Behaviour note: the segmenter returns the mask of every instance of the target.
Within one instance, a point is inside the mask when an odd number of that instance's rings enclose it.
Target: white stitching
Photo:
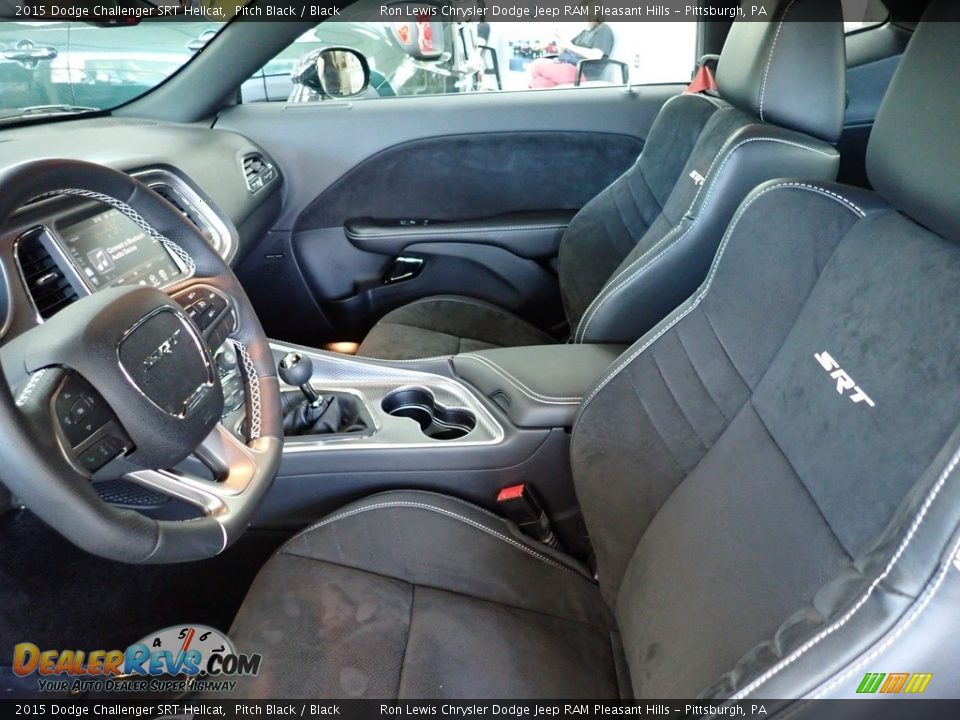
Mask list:
[[[428,491],[416,491],[418,494],[439,497],[458,503],[467,507],[474,511],[479,512],[499,522],[503,522],[503,518],[486,509],[456,497],[439,493]],[[281,546],[277,552],[281,552],[288,545],[293,542],[296,538],[309,532],[323,525],[329,518],[324,518],[305,528],[292,537]],[[367,498],[370,499],[379,495],[374,495]]]
[[[726,109],[731,109],[730,106],[726,105],[715,99],[700,93],[692,94],[682,93],[668,99],[661,108],[657,117],[659,118],[668,105],[682,98],[690,97],[703,99],[716,108],[721,110]],[[623,178],[629,174],[630,170],[627,170],[611,184],[608,188],[616,184]],[[584,313],[584,317],[588,311],[589,312],[597,298],[595,297],[587,307]],[[574,328],[573,341],[577,341],[576,337],[579,326]],[[563,253],[560,254],[559,262],[562,266],[563,258]],[[603,287],[609,286],[612,280],[608,280]],[[692,208],[694,203],[696,202],[696,196],[690,207]],[[602,289],[598,295],[603,293],[603,288]],[[642,158],[643,152],[641,151],[640,157]],[[699,195],[700,190],[699,188],[697,194]],[[641,168],[640,174],[643,175]],[[570,221],[572,223],[575,218]],[[713,164],[711,163],[711,169]],[[715,163],[716,158],[714,160]],[[561,266],[560,270],[562,270]],[[709,176],[709,169],[708,174]]]
[[[137,211],[128,204],[114,197],[98,192],[75,188],[62,188],[44,193],[36,198],[37,199],[67,195],[84,197],[96,200],[114,207],[136,224],[152,238],[181,260],[190,275],[195,274],[196,266],[192,257],[178,244],[167,238],[150,225]]]
[[[848,669],[843,675],[838,677],[832,682],[814,694],[810,699],[818,699],[846,680],[858,670],[875,659],[899,638],[913,623],[926,608],[940,588],[953,564],[949,558],[942,566],[935,578],[933,584],[927,590],[906,620],[883,642],[873,651]],[[960,537],[953,546],[950,554],[951,558],[960,552]]]
[[[907,533],[883,571],[876,577],[862,596],[846,614],[830,626],[819,633],[731,698],[738,701],[755,690],[798,659],[821,641],[841,628],[865,605],[875,590],[889,575],[906,550],[947,480],[960,462],[960,449],[953,456],[932,488],[914,519]],[[890,645],[914,620],[910,619],[886,644]],[[914,617],[930,602],[928,598],[915,612]],[[948,559],[941,571],[942,576],[951,565]],[[819,693],[824,694],[835,685],[829,685]],[[940,577],[933,587],[934,592],[942,581]],[[960,550],[960,542],[953,551]],[[856,671],[856,664],[848,673]],[[846,677],[841,677],[836,682],[842,682]],[[883,645],[876,653],[887,647]],[[870,656],[863,662],[870,661]]]
[[[761,121],[765,121],[763,106],[764,106],[765,92],[769,72],[783,25],[786,19],[797,0],[793,0],[786,9],[778,25],[768,58],[761,86],[761,91],[759,101],[759,113]]]
[[[715,99],[709,96],[702,93],[686,93],[683,95],[687,96],[698,97],[706,100],[715,107],[719,109],[723,109],[725,107],[722,103]]]
[[[251,358],[244,344],[238,341],[233,340],[243,365],[244,373],[247,377],[247,385],[250,395],[251,415],[249,425],[249,435],[251,440],[256,440],[261,436],[262,414],[260,388],[260,377]]]
[[[728,106],[716,99],[702,93],[689,93],[683,92],[668,99],[661,108],[660,113],[669,104],[679,99],[689,97],[702,99],[719,109],[723,109]]]
[[[591,315],[586,321],[582,320],[579,328],[580,342],[585,336],[587,327],[609,294],[622,287],[622,284],[608,294],[607,289],[646,257],[655,249],[661,246],[674,234],[679,230],[681,225],[677,225],[652,248],[635,260],[606,283],[601,291],[588,308],[584,316]],[[746,139],[740,142],[728,151],[726,146],[733,140],[728,140],[715,157],[707,171],[706,176],[709,180],[714,177],[712,171],[718,160],[723,156],[724,159],[717,171],[717,175],[721,174],[732,156],[741,146],[754,142],[774,142],[804,149],[832,158],[836,155],[804,144],[778,138],[759,137]],[[684,216],[691,212],[696,205],[701,193],[705,187],[709,186],[702,206],[706,206],[716,187],[716,183],[712,181],[700,186]],[[680,241],[693,226],[692,224],[676,242]],[[699,213],[694,219],[694,226],[700,218]],[[590,312],[591,308],[599,300],[599,304]]]
[[[516,386],[525,395],[538,402],[549,404],[572,405],[578,405],[582,401],[582,397],[573,397],[553,396],[545,395],[534,390],[502,368],[485,357],[469,354],[458,355],[458,359],[468,359],[476,361],[486,365],[492,370],[506,379]]]
[[[575,341],[583,342],[589,325],[607,300],[655,262],[667,251],[677,244],[697,225],[702,216],[699,212],[680,237],[668,245],[664,245],[681,227],[682,221],[647,251],[637,258],[604,285],[600,292],[587,308],[575,334]],[[721,175],[726,165],[737,150],[747,144],[755,142],[772,142],[800,148],[832,158],[836,155],[804,144],[778,138],[758,137],[742,140],[727,152],[726,143],[714,159],[707,171],[707,179],[713,178],[713,168],[719,158],[725,158],[717,170],[716,176]],[[718,183],[711,180],[699,188],[684,216],[694,208],[704,187],[709,186],[701,209],[707,205]],[[657,248],[662,248],[657,255],[611,290],[606,290]]]
[[[409,501],[392,501],[365,506],[335,515],[319,522],[299,533],[281,547],[279,552],[283,552],[288,545],[303,535],[335,521],[349,517],[371,510],[395,507],[407,507],[428,510],[461,521],[503,541],[540,560],[556,568],[578,575],[574,570],[552,559],[505,535],[483,525],[473,520],[444,509],[423,503],[417,503]]]
[[[574,341],[581,341],[585,334],[586,328],[583,321],[588,315],[592,315],[591,310],[596,302],[603,297],[607,288],[625,274],[634,265],[645,257],[651,251],[647,251],[615,276],[607,281],[596,296],[587,307],[574,333]],[[715,156],[707,170],[706,176],[709,180],[714,166],[724,152],[731,140],[728,139]],[[689,206],[681,218],[687,215],[695,206],[706,183],[698,188]],[[654,247],[662,243],[678,229],[679,224],[663,237]],[[585,323],[589,325],[589,319]]]
[[[695,224],[695,222],[688,226],[681,236],[677,240],[666,245],[653,259],[628,277],[611,290],[606,289],[611,281],[599,293],[589,307],[577,330],[576,342],[583,342],[589,325],[610,296],[621,288],[663,255],[668,250],[685,237]],[[636,264],[642,261],[653,251],[662,246],[682,227],[678,225],[665,235],[649,250],[634,260],[616,276],[615,280],[631,270]]]
[[[715,99],[700,93],[693,94],[681,93],[668,99],[661,107],[656,118],[660,118],[668,106],[678,100],[689,97],[698,98],[705,100],[716,108],[721,110],[730,108],[731,107]],[[646,149],[646,140],[645,138],[644,145],[638,158],[633,165],[609,185],[605,188],[604,193],[608,189],[619,183],[623,178],[627,177],[634,168],[639,167],[638,163],[640,162]],[[558,273],[563,278],[564,257],[564,253],[560,252],[558,259]],[[572,340],[576,343],[576,332],[578,328],[573,328],[573,335]],[[589,310],[596,298],[593,299],[584,312],[585,315]],[[644,177],[642,167],[639,171],[641,177]],[[575,221],[577,216],[571,219],[571,225]],[[577,214],[578,216],[584,209],[583,207]],[[593,198],[588,205],[593,202],[597,198]],[[607,281],[604,286],[608,285],[610,281]]]
[[[15,404],[18,407],[22,407],[27,401],[46,372],[45,368],[37,371],[32,374],[29,380],[16,399]]]
[[[815,192],[837,201],[862,218],[866,215],[859,207],[844,197],[827,189],[799,182],[778,184],[767,188],[745,202],[736,214],[726,232],[715,257],[708,277],[691,304],[681,312],[675,310],[673,319],[637,350],[632,353],[601,381],[599,385],[591,392],[581,406],[575,424],[593,398],[618,374],[637,357],[658,339],[698,306],[709,290],[729,240],[746,210],[762,197],[768,193],[778,189],[791,188]]]

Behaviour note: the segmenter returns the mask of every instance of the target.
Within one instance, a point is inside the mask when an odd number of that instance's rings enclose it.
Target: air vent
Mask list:
[[[28,291],[32,298],[38,314],[43,319],[49,318],[76,300],[78,296],[76,291],[43,242],[43,230],[28,233],[20,238],[17,248],[17,259]]]
[[[182,179],[166,170],[156,169],[149,169],[136,172],[133,176],[145,184],[170,203],[189,221],[198,228],[201,234],[224,259],[231,260],[234,247],[233,236],[221,217],[193,188]]]
[[[254,153],[244,157],[243,162],[243,170],[247,186],[251,193],[256,193],[272,181],[276,176],[276,172],[272,164],[267,161],[258,153]]]

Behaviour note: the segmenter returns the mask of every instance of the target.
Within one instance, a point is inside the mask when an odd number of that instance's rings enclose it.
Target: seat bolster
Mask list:
[[[472,504],[446,495],[422,491],[389,491],[353,502],[295,536],[278,551],[278,556],[295,556],[340,565],[415,584],[606,627],[609,618],[588,570],[578,561],[522,534],[514,524]]]
[[[700,94],[681,94],[669,99],[660,110],[646,140],[643,152],[634,164],[615,181],[592,199],[576,214],[564,234],[559,251],[559,276],[565,311],[571,328],[577,324],[592,301],[618,266],[634,247],[638,239],[663,222],[661,214],[676,185],[682,181],[684,167],[708,122],[726,105],[716,98]]]
[[[669,231],[656,238],[645,238],[620,266],[585,313],[575,333],[577,342],[602,343],[629,343],[640,337],[694,292],[703,281],[712,262],[724,230],[741,202],[753,188],[778,176],[807,178],[811,183],[833,181],[839,166],[839,154],[829,145],[798,133],[768,125],[750,124],[733,132],[704,172],[704,181],[686,210],[674,211],[680,220]],[[690,165],[704,162],[694,156]]]
[[[418,359],[499,347],[556,344],[554,338],[513,314],[490,303],[467,297],[447,295],[425,298],[401,307],[387,314],[371,329],[358,350],[358,355],[386,359]]]
[[[936,682],[930,690],[948,693],[960,683],[960,673],[954,653],[931,654],[929,622],[933,624],[939,637],[956,637],[960,627],[955,607],[960,591],[960,430],[954,432],[930,467],[901,504],[885,531],[865,552],[818,592],[812,603],[789,618],[770,639],[751,650],[705,694],[709,697],[743,699],[769,697],[853,698],[865,673],[877,670],[933,672]]]

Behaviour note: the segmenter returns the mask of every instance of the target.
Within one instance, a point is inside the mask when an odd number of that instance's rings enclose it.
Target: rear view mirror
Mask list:
[[[368,87],[370,79],[369,66],[365,57],[351,48],[335,47],[312,52],[305,57],[292,75],[293,83],[301,85],[332,99],[340,99],[352,97],[362,94]]]

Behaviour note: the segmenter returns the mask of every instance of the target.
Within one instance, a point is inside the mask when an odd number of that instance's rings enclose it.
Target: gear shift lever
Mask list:
[[[301,391],[310,405],[318,405],[322,399],[310,383],[313,372],[312,362],[299,353],[292,352],[285,355],[281,360],[278,367],[280,377],[286,384],[299,387]]]
[[[309,384],[313,373],[313,363],[309,357],[296,352],[285,354],[278,364],[278,374],[285,384],[298,387],[305,399],[293,400],[294,393],[282,393],[281,397],[284,409],[284,434],[289,436],[360,432],[367,429],[368,425],[361,417],[361,406],[359,401],[344,393],[331,392],[321,395]]]

